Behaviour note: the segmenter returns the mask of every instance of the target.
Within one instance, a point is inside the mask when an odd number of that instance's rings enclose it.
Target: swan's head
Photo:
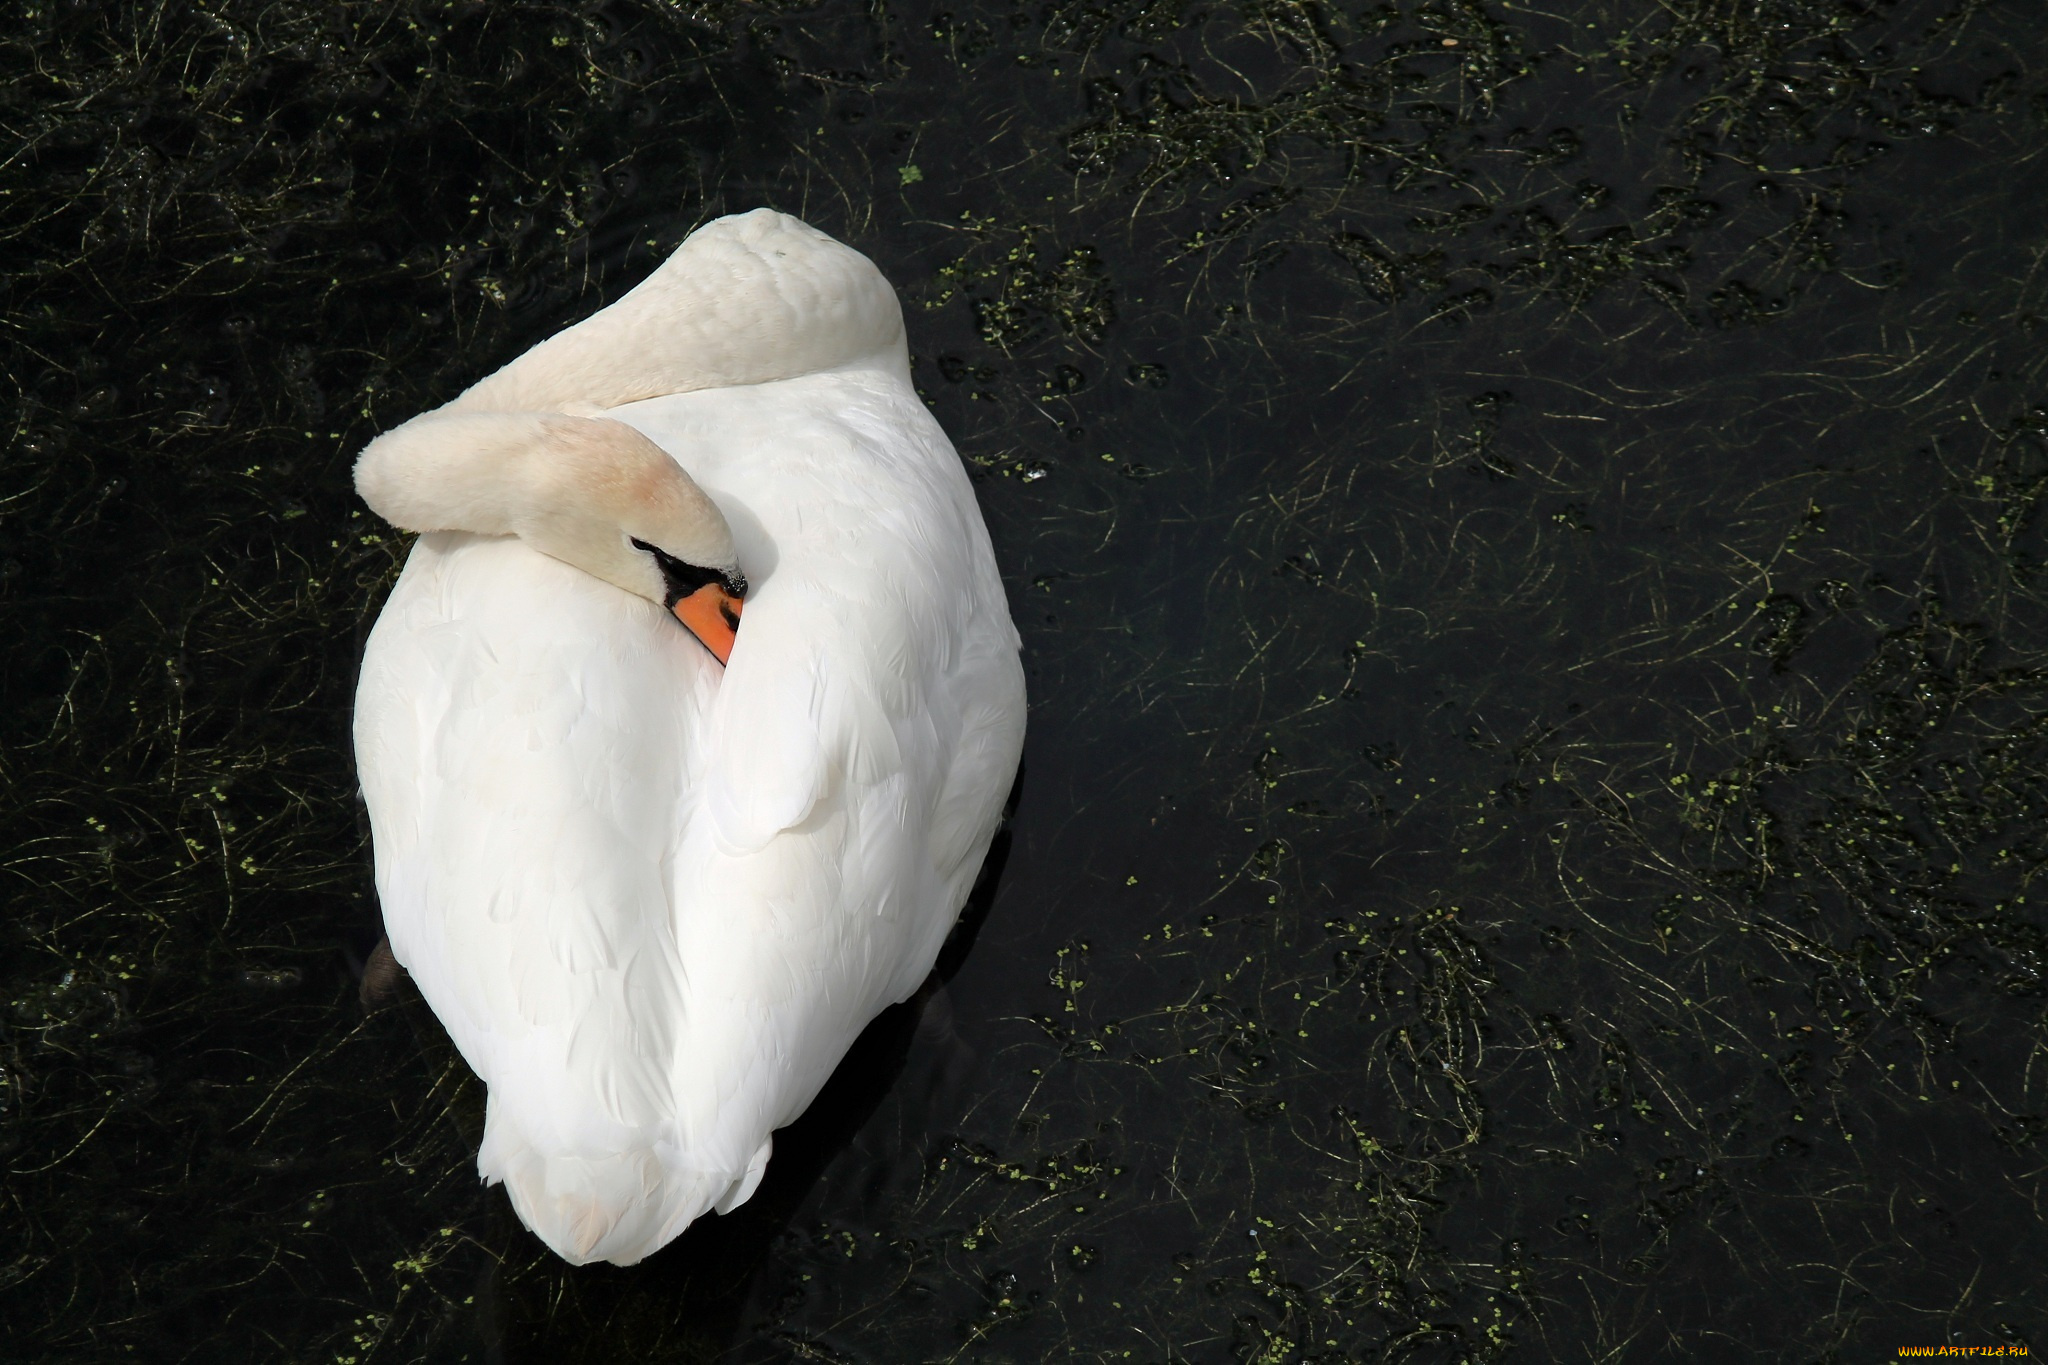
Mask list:
[[[666,452],[635,429],[614,419],[550,413],[440,412],[423,415],[372,441],[356,463],[356,487],[371,507],[395,525],[413,531],[459,530],[488,535],[516,534],[531,547],[668,609],[724,664],[733,646],[747,583],[739,568],[729,527],[716,506]]]
[[[747,584],[738,564],[731,532],[719,509],[665,451],[632,427],[612,419],[542,416],[543,438],[524,453],[535,495],[515,514],[513,531],[534,547],[666,608],[724,664],[735,641]]]

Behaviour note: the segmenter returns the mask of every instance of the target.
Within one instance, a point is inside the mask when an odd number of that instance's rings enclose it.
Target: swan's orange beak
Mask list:
[[[676,601],[671,609],[678,620],[697,637],[722,665],[726,664],[734,644],[743,602],[714,580]]]

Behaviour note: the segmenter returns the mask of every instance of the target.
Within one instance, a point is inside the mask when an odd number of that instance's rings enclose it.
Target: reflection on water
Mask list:
[[[2044,937],[2034,872],[2048,806],[2039,506],[2048,482],[2043,31],[2022,6],[1765,2],[1535,11],[1507,4],[595,5],[284,4],[154,10],[43,6],[8,35],[7,350],[18,395],[0,497],[10,901],[1,1142],[17,1236],[0,1273],[10,1351],[29,1359],[1466,1361],[1517,1357],[1859,1359],[1907,1344],[2028,1342],[2040,1323]],[[874,256],[903,294],[920,385],[973,467],[1028,648],[1033,730],[1007,861],[933,986],[875,1023],[744,1206],[633,1270],[563,1267],[473,1177],[482,1095],[416,998],[364,1016],[355,980],[378,933],[345,738],[355,657],[403,548],[353,502],[346,471],[361,443],[625,289],[704,216],[762,203],[796,212]]]

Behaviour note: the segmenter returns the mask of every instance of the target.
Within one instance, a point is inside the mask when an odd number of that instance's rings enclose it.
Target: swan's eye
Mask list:
[[[694,566],[643,540],[632,538],[631,542],[634,547],[648,553],[654,560],[662,576],[666,591],[666,605],[672,608],[676,601],[689,596],[708,584],[720,583],[725,576],[717,571]]]

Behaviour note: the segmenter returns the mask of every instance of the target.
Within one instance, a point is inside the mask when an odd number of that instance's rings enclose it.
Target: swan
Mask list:
[[[488,1091],[478,1173],[505,1188],[523,1223],[567,1262],[637,1263],[709,1211],[728,1212],[754,1194],[773,1149],[772,1133],[805,1110],[865,1024],[919,987],[965,901],[995,830],[1020,757],[1026,702],[1019,650],[987,532],[960,459],[912,387],[901,313],[892,288],[867,258],[794,218],[763,209],[706,223],[631,293],[364,447],[354,477],[370,509],[418,538],[365,645],[353,734],[388,944]]]

